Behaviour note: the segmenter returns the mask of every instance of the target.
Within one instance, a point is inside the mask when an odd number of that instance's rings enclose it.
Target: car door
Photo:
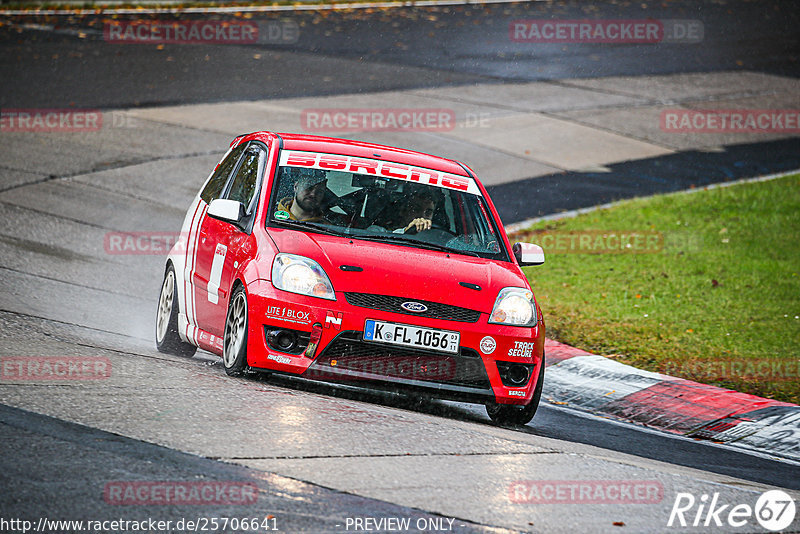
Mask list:
[[[184,280],[188,285],[185,298],[186,314],[190,326],[201,327],[196,308],[198,297],[205,297],[207,290],[208,275],[210,271],[210,263],[207,263],[207,250],[201,246],[200,239],[201,228],[209,205],[214,199],[221,198],[231,175],[236,168],[245,148],[245,144],[241,143],[232,147],[223,159],[217,166],[201,191],[189,230],[187,238],[187,257],[184,270]],[[195,337],[195,341],[201,344],[209,340]],[[199,217],[198,223],[194,223],[194,215]],[[198,267],[198,260],[203,265]]]
[[[258,198],[257,192],[260,187],[266,161],[266,149],[261,143],[251,143],[243,151],[228,179],[219,197],[238,201],[243,204],[245,215],[238,225],[205,215],[200,227],[195,272],[195,302],[198,325],[201,330],[219,338],[223,336],[230,287],[237,269],[246,259],[251,252],[252,245],[250,239]],[[213,339],[215,346],[220,342]]]

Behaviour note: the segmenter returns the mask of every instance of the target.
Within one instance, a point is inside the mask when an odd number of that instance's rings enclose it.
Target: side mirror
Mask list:
[[[244,215],[244,207],[240,202],[228,199],[214,199],[210,204],[207,212],[209,216],[218,219],[238,225]]]
[[[513,252],[517,263],[521,266],[540,265],[545,262],[544,250],[540,246],[530,243],[518,242],[513,245]]]

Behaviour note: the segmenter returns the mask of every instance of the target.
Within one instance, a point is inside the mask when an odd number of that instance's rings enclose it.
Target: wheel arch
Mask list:
[[[230,305],[230,301],[231,301],[235,292],[239,287],[243,287],[247,293],[247,286],[244,282],[241,277],[237,276],[233,281],[230,288],[229,293],[228,305]]]

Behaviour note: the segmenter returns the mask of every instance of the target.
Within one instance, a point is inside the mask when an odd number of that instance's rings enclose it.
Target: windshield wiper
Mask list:
[[[472,256],[479,257],[477,253],[467,251],[463,251],[425,241],[410,239],[402,234],[384,234],[374,235],[368,234],[364,235],[358,234],[354,234],[350,236],[359,239],[381,242],[389,242],[408,245],[426,249]]]
[[[274,225],[296,228],[302,230],[312,230],[323,234],[360,239],[378,242],[388,242],[442,252],[459,254],[476,257],[481,257],[478,253],[471,251],[456,249],[420,240],[411,239],[404,234],[356,234],[348,232],[337,231],[325,225],[309,221],[284,220],[280,221],[273,220],[271,221]]]
[[[287,226],[303,230],[308,229],[312,229],[321,233],[329,235],[342,236],[346,236],[347,234],[340,232],[334,230],[325,225],[309,221],[284,220],[280,221],[273,220],[272,223],[281,226]]]

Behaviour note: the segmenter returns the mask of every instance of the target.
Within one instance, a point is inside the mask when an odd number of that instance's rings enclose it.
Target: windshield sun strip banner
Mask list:
[[[481,192],[474,179],[431,169],[393,162],[361,157],[291,150],[282,150],[279,165],[284,166],[301,167],[345,172],[389,178],[413,182],[460,191],[475,195],[482,196]]]

